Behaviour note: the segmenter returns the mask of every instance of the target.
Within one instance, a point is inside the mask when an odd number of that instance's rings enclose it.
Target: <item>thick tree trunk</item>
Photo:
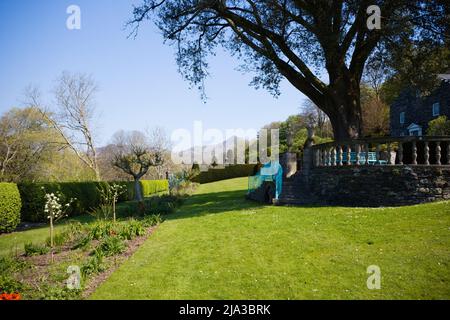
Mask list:
[[[334,138],[337,141],[361,138],[362,128],[362,114],[360,100],[360,94],[359,83],[353,83],[341,81],[330,88],[330,93],[327,99],[327,105],[324,110],[329,117],[333,128]]]
[[[134,180],[135,194],[135,200],[140,201],[142,201],[142,193],[141,188],[140,179],[136,179]]]

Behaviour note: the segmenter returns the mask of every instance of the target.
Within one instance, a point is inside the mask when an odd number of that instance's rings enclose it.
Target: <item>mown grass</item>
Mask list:
[[[450,298],[450,204],[446,202],[399,208],[287,207],[264,206],[244,199],[247,181],[243,178],[202,185],[197,192],[176,213],[169,217],[132,257],[126,262],[92,295],[91,299],[446,299]],[[370,264],[381,267],[381,290],[368,290],[366,283],[368,277],[367,268]]]

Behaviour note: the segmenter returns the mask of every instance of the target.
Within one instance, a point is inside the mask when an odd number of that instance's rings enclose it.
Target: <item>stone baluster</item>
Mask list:
[[[360,164],[360,158],[361,146],[362,145],[358,144],[355,146],[356,156],[356,165],[359,166]]]
[[[436,163],[437,165],[441,165],[441,149],[440,142],[436,142]]]
[[[343,149],[341,145],[339,145],[338,148],[338,166],[342,166],[343,164]]]
[[[325,166],[330,166],[330,151],[327,147],[325,150]]]
[[[369,145],[367,144],[365,144],[365,165],[368,165],[369,163]]]
[[[336,166],[336,148],[334,145],[331,152],[331,164],[332,166]]]
[[[401,142],[399,142],[398,150],[398,154],[399,164],[402,165],[403,165],[403,143]]]
[[[416,141],[413,141],[412,144],[412,163],[413,165],[417,165],[417,145]]]
[[[447,144],[447,164],[450,165],[450,141],[448,141]]]
[[[322,149],[322,157],[321,162],[322,160],[322,166],[325,166],[326,164],[326,150],[324,149]]]
[[[352,148],[351,150],[351,145],[348,145],[347,148],[347,165],[350,166],[351,164],[351,154]]]
[[[429,165],[430,164],[429,159],[430,159],[430,155],[429,150],[430,152],[429,143],[430,142],[426,141],[424,143],[424,163],[425,165]]]
[[[388,165],[392,165],[393,164],[392,161],[391,153],[392,149],[391,143],[387,143],[387,157],[388,157],[387,161]]]
[[[377,143],[376,146],[376,163],[378,164],[380,160],[380,151],[381,149],[380,144]]]

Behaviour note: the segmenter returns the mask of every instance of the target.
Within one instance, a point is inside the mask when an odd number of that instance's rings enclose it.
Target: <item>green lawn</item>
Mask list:
[[[262,206],[244,199],[247,179],[243,178],[202,185],[196,195],[192,196],[175,214],[171,215],[130,259],[125,263],[92,295],[93,299],[401,299],[450,299],[450,206],[448,202],[409,207],[376,209],[329,207],[284,207]],[[366,284],[368,275],[366,271],[369,265],[378,265],[382,270],[381,290],[368,290]]]

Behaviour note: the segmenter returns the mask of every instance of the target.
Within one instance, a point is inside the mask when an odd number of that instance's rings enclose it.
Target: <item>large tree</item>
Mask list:
[[[135,185],[135,199],[141,201],[142,199],[142,195],[140,183],[140,179],[145,176],[150,168],[162,165],[163,161],[163,151],[158,144],[153,142],[147,135],[139,131],[126,132],[124,131],[118,131],[113,137],[113,151],[112,164],[125,173],[133,177]]]
[[[39,90],[33,86],[26,89],[26,102],[30,107],[37,108],[48,122],[60,135],[62,139],[62,145],[72,150],[81,161],[92,171],[97,181],[101,179],[94,136],[95,100],[95,95],[97,92],[97,85],[93,78],[89,75],[83,74],[74,74],[67,72],[63,72],[57,80],[57,84],[54,91],[56,106],[51,112],[46,108],[41,100],[41,95]]]
[[[162,31],[165,39],[177,45],[178,51],[177,61],[184,76],[194,85],[203,88],[203,81],[208,73],[207,56],[213,54],[219,44],[242,59],[246,68],[258,72],[252,84],[266,88],[279,95],[279,83],[284,78],[305,95],[329,116],[333,128],[335,139],[354,138],[360,136],[362,127],[362,115],[360,103],[360,83],[366,62],[376,47],[388,42],[396,42],[400,38],[442,40],[448,33],[448,16],[444,15],[448,3],[443,0],[307,0],[183,0],[144,0],[142,4],[134,8],[134,16],[130,23],[136,32],[141,22],[147,19],[153,19]],[[381,11],[381,29],[368,28],[367,20],[373,18],[374,11],[367,10],[372,5],[378,5]],[[325,67],[328,74],[328,81],[323,81],[319,76],[321,67]]]

